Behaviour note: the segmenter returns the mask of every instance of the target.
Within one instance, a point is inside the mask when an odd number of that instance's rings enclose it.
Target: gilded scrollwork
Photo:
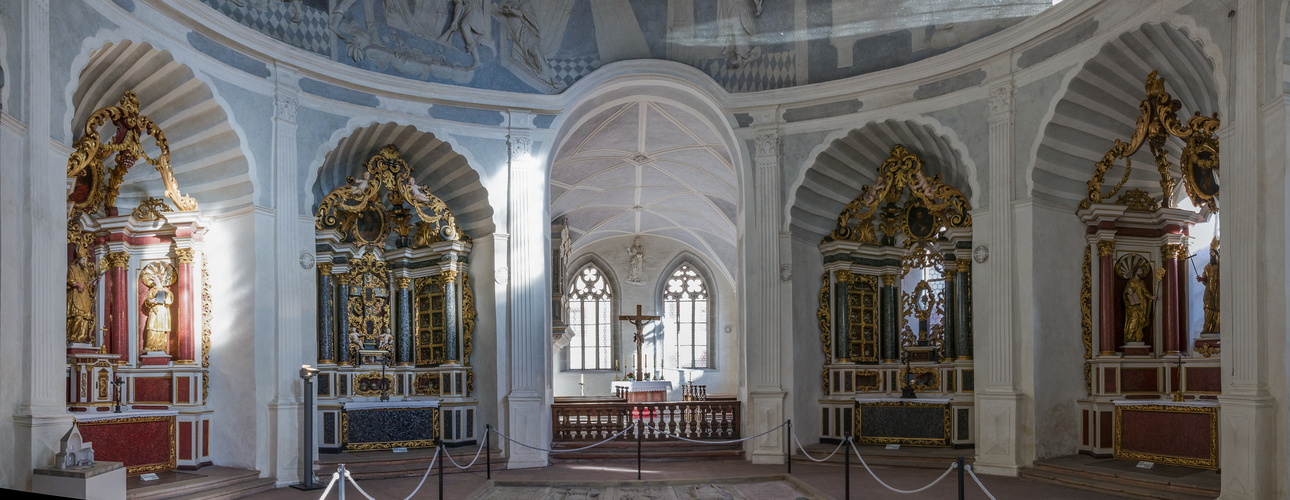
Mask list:
[[[826,272],[821,275],[822,283],[819,293],[819,306],[817,310],[817,317],[821,331],[821,337],[822,347],[827,360],[830,356],[831,352],[831,322],[832,324],[830,309],[830,285],[829,274]]]
[[[411,229],[410,223],[416,225],[412,245],[420,248],[441,241],[469,241],[457,224],[455,217],[442,200],[430,193],[429,189],[416,183],[409,166],[394,146],[389,145],[365,162],[360,178],[349,177],[346,184],[334,189],[323,198],[316,213],[316,229],[337,229],[349,240],[363,246],[382,246],[392,230],[406,237]],[[381,201],[384,192],[389,207]],[[405,203],[411,207],[411,211],[403,207]],[[417,221],[411,221],[414,214]]]
[[[1088,197],[1080,202],[1079,208],[1083,209],[1112,197],[1124,186],[1132,170],[1131,156],[1147,144],[1152,154],[1159,174],[1163,200],[1167,203],[1178,181],[1170,172],[1173,166],[1168,157],[1166,143],[1171,136],[1182,139],[1185,144],[1180,155],[1179,164],[1185,189],[1194,204],[1218,212],[1217,196],[1219,189],[1216,173],[1219,169],[1219,141],[1215,134],[1220,124],[1216,113],[1206,117],[1197,111],[1184,126],[1177,116],[1181,103],[1165,91],[1163,78],[1154,70],[1148,76],[1145,83],[1146,97],[1139,105],[1140,114],[1134,132],[1128,142],[1117,140],[1096,165],[1094,173],[1087,183]],[[1124,160],[1124,175],[1109,192],[1103,193],[1105,176],[1120,158]]]
[[[1115,201],[1116,204],[1125,206],[1130,210],[1145,212],[1154,212],[1160,209],[1160,203],[1150,195],[1147,191],[1140,189],[1129,189]]]
[[[393,346],[386,342],[382,343],[382,337],[389,335],[392,319],[388,283],[389,276],[386,262],[380,259],[371,251],[350,262],[350,270],[347,275],[341,278],[347,280],[351,297],[349,301],[348,318],[349,325],[356,329],[346,333],[350,358],[356,365],[361,363],[358,350],[370,347],[387,350],[386,363],[392,363],[394,358]]]
[[[164,199],[159,197],[152,197],[144,200],[133,210],[132,216],[135,220],[144,221],[154,221],[162,219],[164,217],[163,213],[173,212],[170,206],[166,204]]]
[[[477,314],[475,306],[475,300],[473,292],[469,273],[463,273],[461,310],[462,318],[463,360],[465,366],[470,366],[470,359],[473,348],[473,334],[475,329]],[[469,382],[473,383],[473,373]]]
[[[1092,358],[1092,295],[1091,272],[1091,247],[1085,245],[1084,257],[1082,267],[1082,272],[1080,296],[1082,339],[1084,347],[1084,357],[1087,361]],[[1090,364],[1086,362],[1084,366],[1084,373],[1087,391],[1091,394],[1092,381]]]
[[[860,195],[850,202],[839,215],[835,228],[824,241],[843,240],[875,245],[880,244],[874,224],[878,221],[886,239],[894,238],[897,229],[905,235],[907,244],[932,241],[937,238],[941,227],[967,227],[971,225],[970,205],[966,196],[958,189],[941,181],[940,175],[928,177],[923,172],[924,160],[901,144],[892,148],[890,156],[880,165],[875,185],[863,187]],[[894,206],[903,199],[907,199],[903,207]]]

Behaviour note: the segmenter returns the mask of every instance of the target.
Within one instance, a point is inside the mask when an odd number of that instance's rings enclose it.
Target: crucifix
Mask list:
[[[635,381],[643,380],[643,371],[642,367],[643,359],[642,353],[643,335],[643,327],[646,323],[661,319],[661,316],[643,315],[642,309],[642,305],[637,305],[636,315],[632,316],[619,316],[618,319],[629,322],[636,326],[636,332],[632,340],[636,343],[636,366]]]

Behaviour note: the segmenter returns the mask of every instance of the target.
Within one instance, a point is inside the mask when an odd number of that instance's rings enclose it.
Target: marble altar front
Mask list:
[[[1114,454],[1116,458],[1211,469],[1218,467],[1218,431],[1219,403],[1212,401],[1196,401],[1178,402],[1159,400],[1119,400],[1115,402]]]
[[[126,411],[119,413],[78,414],[74,417],[84,439],[93,443],[96,461],[123,462],[128,476],[136,476],[144,473],[175,470],[178,464],[177,431],[178,411]]]
[[[946,447],[951,445],[951,429],[952,417],[950,399],[857,398],[853,432],[855,442],[861,444],[897,444],[915,446],[935,446]]]
[[[398,448],[426,448],[436,446],[440,437],[440,413],[438,400],[410,400],[406,401],[347,402],[341,407],[341,449],[349,451],[380,450]]]
[[[626,393],[626,398],[628,402],[662,402],[667,401],[667,393],[672,389],[672,385],[671,381],[663,380],[656,380],[652,381],[647,380],[643,381],[617,381],[611,382],[611,387],[616,394],[621,390]]]

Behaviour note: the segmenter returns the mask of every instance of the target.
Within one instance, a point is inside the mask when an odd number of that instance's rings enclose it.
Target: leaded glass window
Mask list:
[[[710,368],[709,353],[709,293],[703,277],[688,263],[683,263],[668,277],[663,291],[665,335],[668,340],[668,366],[679,368]]]
[[[602,370],[613,369],[612,358],[612,317],[611,304],[612,292],[608,281],[602,271],[594,265],[589,264],[578,271],[573,280],[569,303],[569,327],[574,336],[568,346],[568,368],[572,370]]]

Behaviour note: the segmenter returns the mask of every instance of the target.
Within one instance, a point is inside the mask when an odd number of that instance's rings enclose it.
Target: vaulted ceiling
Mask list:
[[[551,172],[551,214],[554,219],[568,217],[575,251],[597,240],[625,235],[644,235],[670,238],[685,243],[722,266],[731,276],[737,259],[737,228],[738,178],[730,152],[711,123],[686,108],[660,101],[640,100],[606,106],[583,119],[559,146]]]
[[[134,90],[141,105],[141,113],[156,122],[164,132],[169,142],[172,169],[181,192],[195,198],[203,211],[216,212],[231,210],[250,205],[253,191],[248,162],[241,147],[241,140],[229,122],[229,117],[206,84],[196,78],[190,68],[174,61],[169,52],[156,49],[149,44],[122,41],[106,44],[91,54],[89,62],[81,72],[72,99],[74,114],[71,126],[74,137],[80,138],[87,118],[97,109],[117,104],[126,91]],[[120,207],[134,207],[143,198],[161,196],[164,190],[160,174],[148,165],[140,164],[131,169],[124,179],[118,200]],[[145,149],[152,145],[151,140],[145,140]]]
[[[1046,128],[1038,150],[1032,179],[1033,196],[1074,208],[1087,194],[1087,182],[1093,174],[1094,166],[1114,144],[1115,140],[1127,141],[1135,129],[1140,103],[1146,96],[1144,82],[1151,71],[1157,71],[1165,80],[1166,91],[1183,104],[1177,115],[1184,123],[1196,110],[1206,115],[1220,110],[1213,63],[1204,53],[1200,44],[1185,31],[1166,24],[1146,24],[1109,42],[1074,76]],[[1144,147],[1133,158],[1134,167],[1121,193],[1129,189],[1144,189],[1157,198],[1161,196],[1158,174],[1148,148]],[[1103,191],[1107,191],[1123,177],[1124,168],[1120,165],[1107,173]],[[1172,173],[1176,177],[1181,175],[1176,166],[1181,141],[1173,138],[1167,146],[1175,166]]]
[[[479,174],[467,163],[466,158],[453,150],[450,144],[412,126],[381,122],[359,129],[343,139],[326,155],[313,187],[313,211],[327,193],[345,183],[348,176],[360,176],[365,162],[387,145],[394,145],[411,168],[416,182],[429,188],[431,192],[445,202],[456,218],[459,226],[471,237],[478,237],[494,233],[495,226],[492,217],[493,211],[488,202],[488,193],[481,183]]]
[[[838,216],[845,206],[859,195],[863,186],[875,184],[878,167],[890,156],[891,148],[899,143],[924,159],[924,174],[942,176],[942,181],[959,189],[971,199],[972,191],[967,170],[961,158],[961,153],[952,146],[949,140],[935,131],[931,126],[909,121],[888,120],[870,123],[835,140],[818,156],[796,189],[790,211],[791,232],[817,242],[833,230]]]

